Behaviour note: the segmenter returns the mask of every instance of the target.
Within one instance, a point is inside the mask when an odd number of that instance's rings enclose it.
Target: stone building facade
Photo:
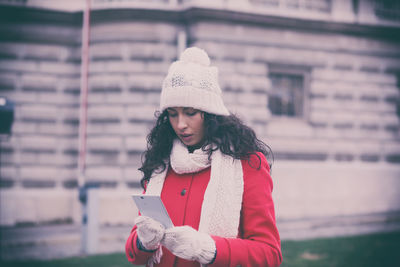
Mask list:
[[[219,67],[221,85],[226,106],[255,130],[260,138],[270,145],[274,153],[272,172],[278,221],[350,215],[383,214],[400,211],[400,147],[399,100],[400,42],[400,9],[396,1],[348,0],[291,1],[287,0],[142,1],[136,0],[93,0],[90,15],[90,47],[87,146],[85,177],[87,183],[96,183],[101,185],[100,217],[103,224],[130,224],[135,215],[134,206],[129,197],[130,193],[139,191],[141,153],[144,149],[146,135],[154,122],[154,113],[158,106],[161,84],[169,65],[185,46],[199,46],[209,53],[212,63]],[[11,225],[27,223],[80,222],[77,179],[80,96],[81,53],[83,1],[69,1],[69,5],[59,6],[52,1],[22,0],[18,1],[0,1],[0,95],[15,102],[15,117],[11,135],[1,138],[1,204],[0,225]]]

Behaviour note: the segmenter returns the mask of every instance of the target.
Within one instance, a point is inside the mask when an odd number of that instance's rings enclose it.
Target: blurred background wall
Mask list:
[[[210,1],[180,0],[92,0],[90,18],[90,46],[87,145],[85,183],[100,184],[100,223],[111,225],[132,224],[136,213],[130,194],[139,190],[141,154],[145,148],[145,138],[154,121],[154,113],[158,107],[161,84],[170,64],[185,46],[198,46],[208,51],[213,65],[219,66],[221,85],[226,106],[256,130],[259,137],[271,146],[275,157],[272,172],[278,222],[337,217],[375,215],[381,218],[400,213],[400,112],[399,99],[400,49],[400,9],[398,1],[356,0],[217,0]],[[9,226],[31,223],[81,223],[81,209],[78,197],[78,131],[79,127],[82,19],[86,1],[0,0],[0,95],[15,103],[15,116],[11,134],[1,136],[0,225]]]

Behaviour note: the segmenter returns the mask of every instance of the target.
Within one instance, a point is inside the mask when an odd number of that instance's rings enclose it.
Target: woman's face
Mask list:
[[[197,146],[201,144],[203,140],[204,136],[204,113],[201,111],[193,108],[185,107],[172,107],[167,109],[168,115],[169,120],[171,125],[179,139],[187,146]]]

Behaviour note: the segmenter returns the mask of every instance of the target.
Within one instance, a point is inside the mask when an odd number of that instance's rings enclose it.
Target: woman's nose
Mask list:
[[[182,130],[186,128],[187,128],[187,123],[185,118],[183,117],[185,116],[179,116],[178,119],[178,129]]]

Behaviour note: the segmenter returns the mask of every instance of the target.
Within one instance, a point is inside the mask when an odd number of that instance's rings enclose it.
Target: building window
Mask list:
[[[312,11],[316,12],[329,13],[331,10],[331,0],[250,0],[250,3],[261,6],[269,7],[273,7],[290,10],[301,10]]]
[[[306,99],[305,97],[307,89],[309,71],[303,68],[279,67],[270,67],[269,78],[271,83],[271,87],[268,93],[268,106],[273,116],[297,118],[305,118],[305,105]]]
[[[400,21],[400,1],[396,0],[376,0],[374,1],[375,7],[375,12],[376,16],[382,19],[396,21]]]

